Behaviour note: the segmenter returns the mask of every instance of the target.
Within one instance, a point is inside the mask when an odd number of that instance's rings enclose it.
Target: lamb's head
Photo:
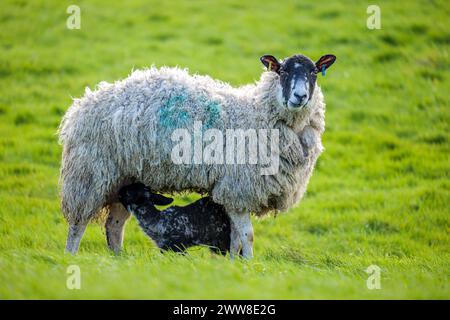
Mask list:
[[[135,183],[124,187],[119,191],[119,199],[124,206],[130,211],[134,213],[140,207],[147,206],[162,205],[166,205],[170,204],[174,200],[159,194],[153,193],[148,187],[141,183]]]
[[[316,85],[317,75],[320,71],[324,75],[326,70],[333,64],[336,59],[334,55],[328,54],[323,56],[315,63],[309,58],[303,55],[294,55],[279,62],[273,55],[265,55],[260,58],[261,62],[265,65],[268,71],[273,71],[279,75],[279,83],[277,95],[277,99],[279,104],[286,107],[290,110],[297,111],[304,109],[310,103]]]

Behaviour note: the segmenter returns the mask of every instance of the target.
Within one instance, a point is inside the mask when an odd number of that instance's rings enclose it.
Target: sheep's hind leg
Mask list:
[[[118,203],[113,203],[110,207],[110,212],[106,221],[105,226],[107,243],[109,248],[117,255],[122,249],[124,233],[124,229],[126,222],[130,217],[130,213],[124,208],[122,204],[117,202]]]
[[[251,259],[253,256],[253,229],[250,218],[250,214],[246,212],[228,212],[231,222],[231,236],[230,255],[232,259],[236,256],[238,256],[240,247],[242,246],[242,257],[246,259]]]
[[[80,222],[76,223],[70,223],[69,226],[68,235],[66,243],[66,247],[65,251],[73,255],[77,253],[81,239],[86,229],[88,222]]]

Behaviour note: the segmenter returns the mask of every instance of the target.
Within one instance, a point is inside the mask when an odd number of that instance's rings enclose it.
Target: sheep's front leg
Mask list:
[[[231,234],[230,255],[232,259],[236,256],[238,256],[240,247],[242,246],[242,254],[243,258],[247,259],[251,259],[253,256],[253,229],[250,218],[250,213],[244,212],[228,212],[231,222]]]
[[[239,234],[236,229],[236,228],[233,227],[233,224],[231,224],[230,244],[230,255],[231,259],[235,259],[233,258],[240,255],[239,254],[241,250],[242,247],[240,239]]]
[[[298,135],[301,144],[303,148],[303,152],[305,157],[309,157],[315,148],[319,146],[318,143],[319,139],[319,134],[316,129],[315,129],[311,126],[306,126]]]
[[[119,253],[122,248],[124,233],[124,228],[126,221],[130,218],[130,213],[125,209],[121,203],[113,203],[110,208],[110,212],[105,224],[107,243],[110,249],[114,251],[115,254]]]

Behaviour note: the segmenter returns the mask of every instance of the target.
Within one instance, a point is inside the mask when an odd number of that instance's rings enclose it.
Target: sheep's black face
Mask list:
[[[302,55],[298,55],[289,58],[282,62],[279,71],[282,90],[283,103],[290,109],[296,109],[303,108],[309,101],[312,96],[316,84],[317,74],[315,64],[308,58]]]
[[[145,205],[166,205],[170,204],[174,200],[171,198],[169,198],[162,195],[151,192],[151,190],[142,183],[136,183],[123,187],[119,192],[119,199],[121,202],[127,209],[132,211],[136,208],[141,207]]]
[[[136,183],[123,187],[119,192],[119,199],[124,206],[128,209],[131,209],[132,206],[141,206],[150,200],[150,190],[140,183]]]
[[[269,71],[273,71],[279,74],[280,78],[281,93],[279,99],[281,104],[294,111],[300,110],[307,106],[313,95],[316,84],[317,74],[320,70],[324,73],[327,68],[333,64],[336,58],[334,55],[327,55],[323,56],[315,63],[310,59],[303,55],[295,55],[280,62],[274,57],[269,55],[266,55],[261,58],[262,63],[267,67]]]

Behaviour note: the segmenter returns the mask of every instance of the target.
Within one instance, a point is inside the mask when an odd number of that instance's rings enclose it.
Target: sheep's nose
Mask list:
[[[304,103],[307,98],[307,95],[305,94],[301,95],[297,93],[294,93],[295,98],[298,99],[299,103],[302,104]]]

